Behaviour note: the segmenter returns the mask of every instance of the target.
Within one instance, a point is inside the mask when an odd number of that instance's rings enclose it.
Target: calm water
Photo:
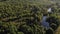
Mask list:
[[[42,21],[42,23],[41,23],[44,28],[49,29],[50,27],[48,22],[46,22],[46,20],[47,16],[43,16]]]

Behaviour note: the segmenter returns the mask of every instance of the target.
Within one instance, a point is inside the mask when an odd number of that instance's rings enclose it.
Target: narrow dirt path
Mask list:
[[[58,29],[57,29],[55,34],[60,34],[60,27],[59,25]]]

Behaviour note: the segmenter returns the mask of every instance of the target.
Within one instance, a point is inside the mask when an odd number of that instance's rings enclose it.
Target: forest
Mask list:
[[[54,3],[48,0],[44,1],[46,0],[0,0],[0,34],[60,34],[60,4],[56,2],[56,4],[54,1]],[[48,30],[43,27],[41,23],[42,23],[42,21],[43,15],[47,15],[48,19],[47,17],[46,22],[48,22],[50,27]],[[49,7],[50,8],[51,6],[52,10],[53,13],[49,14],[47,11]]]

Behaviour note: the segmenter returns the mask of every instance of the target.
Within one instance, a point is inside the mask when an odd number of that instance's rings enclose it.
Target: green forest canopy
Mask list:
[[[44,31],[43,27],[41,27],[40,23],[44,13],[45,13],[49,14],[47,12],[47,7],[46,9],[47,4],[46,6],[45,4],[41,2],[41,3],[34,0],[35,1],[30,2],[27,0],[15,0],[17,1],[13,0],[1,0],[0,5],[0,34],[40,34],[44,33]],[[53,4],[55,5],[52,7],[54,7],[56,11],[50,16],[52,16],[58,19],[57,22],[58,20],[58,24],[60,20],[59,21],[60,17],[58,14],[60,9],[60,8],[56,7],[58,5]],[[34,7],[38,10],[31,10],[35,8]],[[45,3],[47,2],[46,0]],[[49,3],[49,2],[48,1],[48,3]],[[57,8],[58,8],[58,9],[57,10]],[[35,13],[35,11],[36,11],[36,12]],[[48,14],[48,16],[49,16],[49,15]]]

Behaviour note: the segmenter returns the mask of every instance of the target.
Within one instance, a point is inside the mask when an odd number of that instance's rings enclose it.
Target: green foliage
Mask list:
[[[42,4],[38,4],[35,2],[30,2],[27,0],[15,0],[17,1],[13,0],[6,0],[5,2],[1,1],[3,2],[0,2],[0,34],[44,34],[44,29],[41,25],[41,23],[40,25],[43,15],[44,14],[48,14],[47,11],[46,5],[47,7],[47,5]],[[59,16],[57,13],[59,13],[60,8],[56,9],[55,8],[56,12],[55,10],[54,13],[48,16],[55,16],[53,17],[59,18],[59,19],[57,19],[58,21],[57,23],[59,23],[60,20],[59,21],[60,17]],[[53,7],[56,8],[58,7]],[[54,19],[55,19],[56,18],[54,18]]]

